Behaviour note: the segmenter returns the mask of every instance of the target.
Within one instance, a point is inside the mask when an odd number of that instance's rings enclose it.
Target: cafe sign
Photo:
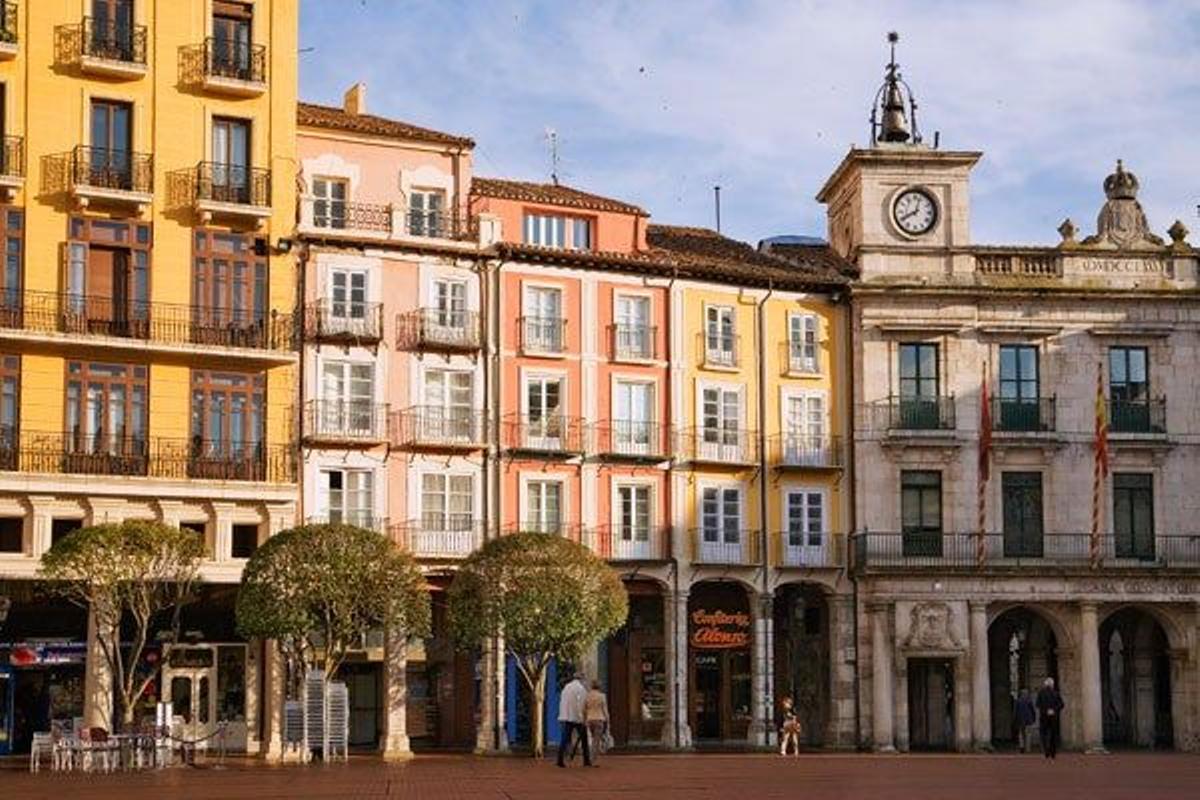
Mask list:
[[[731,649],[748,647],[750,643],[750,615],[745,612],[727,612],[719,610],[711,611],[704,609],[696,609],[690,614],[691,626],[691,647],[699,649]]]

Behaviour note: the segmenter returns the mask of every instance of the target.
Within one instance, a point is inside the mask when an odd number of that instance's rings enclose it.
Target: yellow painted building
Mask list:
[[[0,216],[5,260],[0,275],[0,592],[14,598],[18,610],[43,553],[59,537],[82,525],[126,519],[156,519],[197,530],[209,548],[202,575],[210,583],[235,583],[248,556],[267,536],[294,523],[298,493],[295,435],[298,370],[295,257],[288,253],[295,217],[298,2],[283,0],[7,0],[0,18],[0,105],[5,143],[0,168]],[[39,637],[39,630],[5,630],[5,640]],[[231,602],[231,592],[214,586],[208,593]],[[203,621],[197,623],[201,640],[210,638]],[[231,605],[213,605],[228,618]]]

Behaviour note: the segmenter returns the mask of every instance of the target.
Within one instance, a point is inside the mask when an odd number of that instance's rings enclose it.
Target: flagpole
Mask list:
[[[987,486],[990,476],[991,419],[990,408],[990,399],[988,395],[987,364],[985,360],[982,366],[980,423],[979,440],[978,490],[977,505],[978,517],[977,521],[976,564],[981,568],[986,562],[986,498]]]
[[[1095,415],[1094,470],[1092,505],[1092,523],[1090,541],[1090,561],[1092,569],[1098,569],[1101,561],[1101,539],[1100,535],[1101,495],[1103,479],[1107,473],[1107,424],[1105,402],[1103,390],[1103,363],[1098,364]]]

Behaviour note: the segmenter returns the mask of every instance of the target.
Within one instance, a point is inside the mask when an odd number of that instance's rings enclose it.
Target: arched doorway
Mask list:
[[[830,655],[830,623],[829,608],[822,588],[810,584],[791,584],[780,587],[776,592],[774,604],[774,662],[776,707],[773,712],[777,728],[782,723],[780,702],[786,697],[792,697],[801,724],[801,739],[803,744],[814,747],[823,746],[829,717]]]
[[[698,744],[747,740],[752,715],[752,670],[753,618],[746,589],[740,584],[732,581],[707,581],[695,585],[690,592],[688,632],[689,642],[689,723]]]
[[[1057,639],[1050,625],[1044,617],[1031,609],[1020,607],[1005,611],[990,624],[988,636],[992,726],[992,743],[1000,747],[1015,747],[1019,741],[1015,713],[1016,700],[1022,689],[1028,690],[1032,699],[1046,677],[1052,677],[1060,685],[1057,658]]]
[[[1135,608],[1124,608],[1110,615],[1099,628],[1104,744],[1110,747],[1170,748],[1174,746],[1171,694],[1170,657],[1167,637],[1163,628],[1150,614]]]
[[[664,597],[660,584],[646,580],[626,580],[625,585],[629,598],[629,611],[625,625],[603,643],[601,665],[607,686],[612,735],[617,745],[657,744],[661,738],[667,707],[664,623],[665,618]]]

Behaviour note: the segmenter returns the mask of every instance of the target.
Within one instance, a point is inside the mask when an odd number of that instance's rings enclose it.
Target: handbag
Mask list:
[[[615,744],[610,731],[606,728],[601,738],[601,748],[602,752],[607,752],[613,748]]]

